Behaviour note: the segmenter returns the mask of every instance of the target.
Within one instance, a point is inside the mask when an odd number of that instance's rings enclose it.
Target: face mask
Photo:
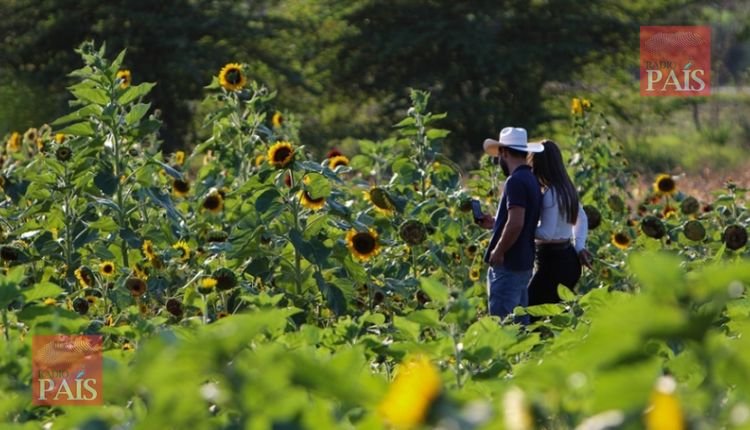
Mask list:
[[[502,157],[500,157],[499,163],[503,172],[506,177],[509,177],[510,175],[510,171],[508,166],[504,158]]]

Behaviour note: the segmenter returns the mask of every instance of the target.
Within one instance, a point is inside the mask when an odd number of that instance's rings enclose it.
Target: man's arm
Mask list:
[[[512,246],[516,241],[520,235],[524,225],[525,207],[513,206],[508,209],[508,218],[499,241],[490,256],[489,263],[493,266],[501,265],[503,263],[505,254]]]

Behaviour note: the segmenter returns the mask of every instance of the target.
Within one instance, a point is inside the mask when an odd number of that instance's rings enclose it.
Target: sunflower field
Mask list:
[[[689,429],[750,428],[750,265],[747,236],[750,217],[742,184],[728,183],[705,202],[680,191],[680,180],[667,174],[654,178],[652,190],[634,188],[636,176],[607,130],[607,120],[589,100],[573,99],[570,130],[576,140],[566,157],[589,218],[588,248],[596,258],[573,291],[559,287],[562,303],[515,309],[539,318],[527,328],[487,315],[484,252],[490,234],[473,223],[470,200],[477,197],[486,212],[495,212],[503,177],[487,156],[469,173],[441,153],[441,143],[450,132],[435,126],[446,115],[430,113],[428,92],[411,91],[411,107],[386,141],[361,141],[356,155],[334,150],[320,160],[300,142],[293,114],[274,110],[274,92],[252,80],[248,67],[237,62],[220,67],[205,92],[207,138],[189,152],[161,153],[159,136],[161,112],[148,102],[155,83],[138,82],[138,72],[123,69],[124,51],[113,60],[91,42],[78,48],[84,66],[72,72],[70,113],[46,125],[5,136],[2,163],[0,306],[2,314],[0,361],[0,413],[6,429],[185,429],[575,429]],[[32,336],[58,333],[103,335],[103,406],[37,406],[32,403]]]

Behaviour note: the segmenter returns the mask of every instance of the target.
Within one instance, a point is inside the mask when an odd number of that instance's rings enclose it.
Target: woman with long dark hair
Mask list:
[[[578,196],[576,189],[567,173],[559,147],[552,140],[545,140],[540,143],[544,146],[544,151],[530,155],[533,172],[542,187],[543,195],[540,219],[535,233],[536,245],[536,263],[535,271],[529,284],[529,306],[547,303],[555,303],[560,301],[556,288],[561,283],[572,290],[580,277],[582,264],[590,267],[591,256],[585,248],[585,243],[588,231],[587,220]]]

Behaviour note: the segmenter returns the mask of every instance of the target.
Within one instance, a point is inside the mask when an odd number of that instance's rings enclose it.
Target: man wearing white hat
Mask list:
[[[499,140],[486,139],[483,144],[484,151],[491,156],[499,158],[499,163],[507,178],[504,184],[502,197],[495,216],[486,215],[478,222],[481,226],[493,230],[492,237],[484,256],[485,262],[489,263],[488,276],[488,305],[489,313],[503,318],[512,313],[515,306],[528,306],[528,292],[527,287],[532,275],[535,249],[534,234],[539,219],[542,195],[538,182],[526,160],[529,152],[541,152],[545,148],[541,145],[528,142],[526,129],[506,126],[500,133]],[[527,323],[529,318],[517,318],[517,322]]]

